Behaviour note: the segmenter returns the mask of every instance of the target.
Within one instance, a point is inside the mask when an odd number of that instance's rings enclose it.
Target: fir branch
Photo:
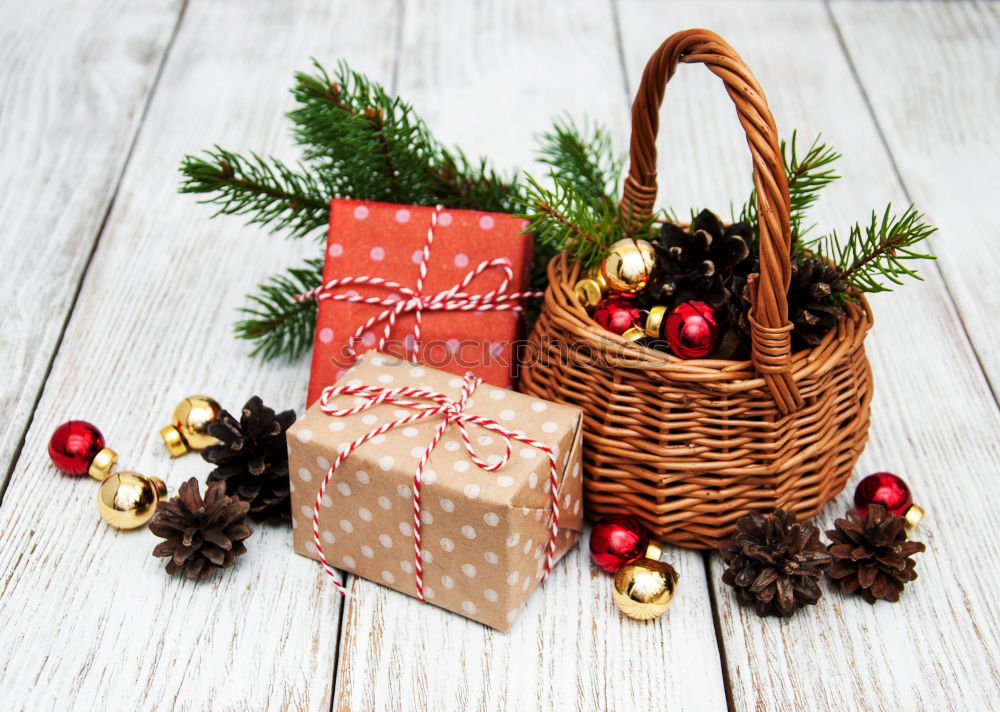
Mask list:
[[[538,136],[540,146],[537,157],[540,162],[549,166],[553,175],[558,176],[561,182],[573,185],[581,196],[593,202],[615,203],[619,192],[619,181],[624,161],[623,157],[614,153],[609,132],[598,124],[592,126],[585,122],[581,130],[569,117],[564,116],[556,119],[551,130]]]
[[[803,227],[803,222],[809,209],[815,204],[822,189],[841,177],[831,167],[842,155],[821,141],[821,136],[816,137],[804,155],[800,159],[797,144],[797,131],[793,131],[791,142],[781,141],[780,148],[788,185],[790,201],[790,220],[793,244],[798,242],[813,229],[813,225]],[[755,240],[759,233],[757,206],[757,193],[755,187],[747,201],[741,208],[738,219],[750,223],[753,227]]]
[[[352,198],[422,205],[442,204],[452,208],[510,212],[517,204],[518,185],[498,175],[485,159],[471,160],[459,150],[448,150],[437,141],[410,104],[389,95],[384,88],[341,62],[333,78],[314,60],[315,74],[298,73],[293,92],[299,107],[288,114],[294,124],[294,138],[305,150],[306,159],[316,162],[318,171]]]
[[[321,284],[324,259],[307,259],[305,265],[289,269],[286,273],[273,275],[267,282],[259,285],[257,293],[247,296],[252,305],[239,309],[246,317],[235,324],[234,331],[238,338],[255,342],[251,355],[259,355],[268,360],[284,357],[290,360],[298,358],[312,347],[318,305],[315,300],[296,301],[294,297]]]
[[[442,149],[434,171],[431,192],[434,204],[440,204],[459,209],[474,209],[508,213],[515,212],[520,205],[523,194],[522,187],[513,179],[506,178],[497,173],[485,157],[475,161],[469,158],[459,149],[448,150]]]
[[[536,245],[542,245],[550,252],[569,250],[575,260],[587,267],[599,261],[609,245],[624,234],[617,222],[617,214],[602,203],[594,204],[572,184],[564,183],[553,175],[553,189],[543,187],[534,177],[526,175],[527,187],[524,208],[524,216],[528,221],[528,230],[534,234]]]
[[[619,215],[617,204],[606,201],[594,202],[573,184],[564,182],[560,176],[552,175],[553,188],[546,188],[531,176],[526,176],[526,195],[524,201],[524,216],[529,222],[527,230],[534,234],[536,243],[545,255],[551,255],[567,249],[574,260],[586,268],[598,263],[613,243],[626,237],[653,239],[656,233],[652,218],[631,231],[626,229]]]
[[[287,230],[287,236],[298,238],[326,227],[333,189],[300,165],[296,171],[275,158],[265,159],[252,152],[247,159],[217,146],[212,150],[206,151],[204,157],[188,155],[183,158],[180,168],[183,177],[180,192],[208,195],[200,202],[219,206],[215,214],[250,215],[246,223],[269,227],[271,232]]]
[[[573,258],[587,268],[599,262],[611,244],[627,236],[649,238],[653,232],[652,219],[631,233],[626,230],[618,211],[619,181],[623,165],[623,158],[614,154],[609,133],[600,126],[584,124],[582,128],[567,117],[556,118],[551,130],[539,135],[540,146],[537,156],[539,162],[549,167],[548,177],[553,187],[546,187],[533,177],[525,174],[525,193],[522,199],[523,211],[536,240],[536,275],[544,275],[539,263],[550,258],[562,250],[569,250]]]
[[[863,229],[859,223],[852,226],[847,240],[841,245],[835,231],[811,241],[807,246],[809,250],[833,262],[841,271],[841,279],[853,287],[856,292],[874,293],[892,290],[890,284],[902,285],[904,277],[922,279],[914,269],[908,266],[909,261],[936,258],[932,255],[918,252],[912,248],[937,230],[925,222],[924,216],[911,205],[898,217],[893,214],[889,204],[880,218],[873,210],[870,222]]]
[[[287,114],[292,121],[294,138],[303,147],[305,159],[314,162],[318,170],[345,187],[350,186],[351,198],[425,205],[435,156],[439,153],[440,147],[410,105],[392,96],[381,86],[341,62],[332,78],[321,65],[314,61],[315,74],[297,73],[295,87],[291,90],[299,107]]]

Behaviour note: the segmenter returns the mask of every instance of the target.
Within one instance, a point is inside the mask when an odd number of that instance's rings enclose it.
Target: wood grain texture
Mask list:
[[[347,604],[335,703],[336,710],[399,709],[403,710],[554,709],[606,710],[673,707],[688,710],[719,710],[726,705],[703,560],[697,552],[674,550],[668,558],[680,572],[680,593],[668,615],[653,623],[642,624],[623,619],[612,606],[610,577],[589,564],[585,537],[537,591],[508,634],[500,634],[363,580],[352,580],[351,587],[360,599]],[[433,129],[446,141],[459,143],[471,154],[485,153],[506,166],[527,166],[533,157],[534,133],[549,128],[553,114],[565,108],[579,118],[585,114],[610,126],[618,146],[626,145],[627,102],[615,40],[611,6],[601,0],[574,3],[478,2],[453,1],[446,3],[407,3],[398,91],[425,113]]]
[[[191,475],[203,480],[210,467],[194,455],[171,462],[157,434],[176,402],[190,393],[207,392],[235,411],[255,392],[274,407],[298,407],[304,400],[309,364],[263,364],[247,357],[247,346],[231,338],[231,323],[246,291],[272,271],[316,252],[313,243],[286,243],[232,219],[209,220],[211,209],[177,193],[179,157],[217,142],[238,151],[252,149],[291,156],[287,120],[293,71],[308,67],[310,52],[332,63],[340,55],[349,56],[356,67],[379,76],[392,75],[394,2],[338,3],[308,0],[280,4],[234,0],[195,0],[190,3],[75,308],[0,511],[0,637],[7,653],[0,657],[0,688],[4,709],[212,710],[325,709],[330,705],[341,602],[314,563],[293,554],[287,528],[259,525],[237,567],[200,586],[168,577],[150,553],[158,539],[145,530],[122,534],[104,525],[95,508],[96,483],[58,475],[47,461],[46,442],[55,425],[71,416],[97,422],[120,455],[121,468],[159,475],[174,487]],[[93,67],[97,81],[112,81],[114,65]]]
[[[3,327],[0,331],[0,363],[4,363],[0,394],[0,490],[27,424],[95,241],[120,178],[121,170],[181,7],[181,0],[154,0],[141,6],[121,0],[102,0],[84,5],[66,0],[45,0],[0,5],[0,195],[0,262],[15,284],[0,294]]]
[[[938,271],[925,268],[926,283],[910,283],[897,294],[879,295],[873,302],[877,322],[868,342],[876,389],[871,438],[857,473],[886,469],[903,473],[930,514],[918,532],[929,548],[918,560],[919,579],[905,593],[901,603],[869,606],[859,598],[845,598],[830,590],[820,604],[789,621],[763,620],[737,606],[731,592],[720,583],[721,560],[714,555],[712,569],[735,709],[962,709],[995,706],[998,680],[997,567],[1000,559],[989,502],[1000,496],[994,472],[1000,453],[1000,418]],[[642,56],[661,36],[656,27],[707,26],[719,32],[742,53],[767,93],[779,127],[787,136],[795,126],[808,139],[821,128],[826,138],[846,155],[840,167],[845,179],[829,189],[814,215],[819,223],[841,229],[889,201],[904,205],[904,195],[825,8],[820,4],[787,2],[705,4],[691,2],[660,9],[649,2],[622,2],[624,45]],[[716,206],[742,197],[730,191],[731,179],[748,184],[746,161],[736,152],[719,155],[713,145],[733,116],[715,111],[719,89],[703,72],[690,88],[673,95],[677,113],[667,119],[687,143],[664,155],[664,171],[673,172],[682,158],[684,181],[691,175]],[[860,44],[881,43],[887,57],[906,30],[880,13],[851,7],[868,24]],[[975,92],[976,74],[965,74],[966,63],[957,55],[945,75],[954,92]],[[963,223],[936,211],[931,215],[942,228],[933,245],[963,238]],[[882,63],[882,85],[925,82],[913,65],[891,73]],[[818,519],[826,526],[846,508],[855,481]],[[937,12],[967,12],[961,4],[937,6]],[[920,125],[922,113],[915,106],[907,119]],[[918,129],[929,143],[934,129]],[[686,195],[693,187],[681,185],[679,191]],[[639,61],[629,53],[629,67]],[[938,176],[946,184],[950,173]]]
[[[1000,58],[997,47],[1000,30],[1000,5],[993,3],[834,3],[830,6],[833,16],[904,185],[906,195],[939,224],[949,229],[932,240],[951,294],[996,395],[1000,394],[1000,331],[995,326],[996,314],[1000,313],[1000,291],[995,284],[1000,274],[1000,245],[996,223],[989,209],[1000,189],[1000,142],[995,123],[1000,111]],[[891,27],[894,42],[879,41]]]
[[[20,282],[5,302],[0,358],[11,365],[0,388],[0,473],[33,416],[0,511],[0,692],[4,710],[491,709],[725,709],[726,703],[709,595],[714,588],[734,709],[995,709],[1000,676],[995,527],[1000,417],[960,320],[964,318],[983,365],[996,378],[994,231],[980,214],[995,183],[996,143],[988,124],[996,113],[996,6],[961,3],[923,4],[774,1],[448,2],[285,3],[191,0],[117,196],[114,187],[179,5],[163,0],[137,7],[108,0],[82,9],[51,3],[0,7],[0,167],[0,258]],[[156,433],[179,398],[204,390],[235,410],[254,392],[278,408],[301,405],[309,364],[260,364],[229,333],[245,291],[267,274],[316,251],[313,244],[282,242],[231,220],[207,220],[212,210],[176,193],[179,155],[214,143],[294,157],[283,118],[291,75],[314,55],[330,65],[338,56],[386,81],[399,69],[399,93],[416,104],[442,138],[508,167],[529,164],[535,133],[563,108],[610,124],[618,146],[626,146],[627,92],[615,39],[617,10],[631,89],[649,54],[671,31],[699,25],[718,31],[741,52],[762,83],[783,134],[823,135],[845,153],[844,180],[829,189],[813,214],[820,225],[840,228],[890,201],[903,205],[907,190],[942,228],[932,245],[942,259],[927,281],[875,299],[876,325],[868,345],[877,384],[870,444],[857,470],[892,469],[905,475],[929,513],[918,534],[929,545],[900,604],[873,606],[832,593],[790,621],[762,620],[736,606],[714,556],[709,582],[699,553],[667,550],[681,577],[677,600],[660,622],[636,625],[619,617],[610,600],[610,578],[590,567],[584,546],[573,551],[532,599],[512,631],[503,635],[365,581],[349,582],[358,598],[344,609],[316,563],[292,554],[287,530],[260,525],[238,567],[203,586],[170,579],[149,553],[157,540],[149,532],[118,533],[106,527],[95,512],[95,484],[56,475],[44,447],[55,424],[75,416],[99,423],[125,467],[164,477],[172,487],[210,469],[195,456],[171,461]],[[702,69],[685,66],[670,83],[660,128],[660,199],[685,215],[688,207],[739,205],[750,188],[748,155],[731,103],[717,81]],[[66,313],[74,310],[36,412],[30,412]],[[112,198],[115,203],[74,305],[75,286]],[[844,495],[820,517],[826,525],[848,504]],[[332,689],[338,638],[341,656],[335,693]],[[884,143],[872,119],[863,91],[883,128]],[[396,64],[401,20],[402,62]]]

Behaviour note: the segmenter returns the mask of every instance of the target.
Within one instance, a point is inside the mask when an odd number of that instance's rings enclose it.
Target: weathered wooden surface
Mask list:
[[[1000,332],[994,323],[1000,310],[1000,289],[992,286],[1000,269],[1000,243],[990,209],[1000,185],[1000,136],[995,123],[1000,111],[1000,58],[996,55],[1000,28],[1000,3],[868,3],[834,2],[832,14],[901,181],[905,200],[915,202],[943,228],[933,245],[964,330],[990,380],[995,397],[1000,391]],[[892,32],[895,41],[885,42],[885,32]]]
[[[146,530],[122,533],[104,526],[94,506],[96,482],[60,476],[49,465],[45,444],[55,425],[74,416],[96,421],[120,456],[120,466],[163,477],[174,487],[193,475],[203,480],[210,467],[194,454],[171,462],[157,434],[177,401],[190,393],[208,392],[235,411],[255,392],[276,407],[298,407],[304,399],[308,364],[267,365],[247,357],[246,346],[231,338],[231,323],[245,291],[279,266],[300,261],[316,245],[284,242],[234,221],[208,221],[211,209],[177,193],[179,158],[216,142],[231,148],[289,154],[288,125],[282,114],[292,105],[288,90],[294,71],[307,66],[309,53],[334,47],[373,74],[388,75],[392,70],[395,3],[297,2],[279,6],[233,0],[190,2],[75,307],[0,510],[0,641],[0,694],[5,709],[321,710],[330,706],[341,604],[312,562],[292,554],[287,530],[258,524],[249,552],[232,571],[203,586],[169,578],[149,552],[158,540]]]
[[[18,284],[0,294],[0,361],[3,365],[0,400],[0,492],[26,428],[87,264],[118,186],[120,174],[182,7],[180,0],[154,0],[141,9],[134,3],[112,0],[83,4],[62,0],[0,5],[0,167],[0,226],[0,265]]]
[[[6,709],[593,709],[995,709],[998,678],[997,544],[990,539],[1000,423],[986,373],[997,383],[997,259],[987,207],[997,187],[997,146],[989,124],[997,112],[997,6],[974,3],[754,2],[473,2],[259,3],[189,0],[146,115],[142,109],[181,8],[168,2],[73,11],[53,5],[0,10],[9,60],[0,71],[1,255],[18,279],[0,343],[5,370],[0,472],[28,429],[0,509],[0,692]],[[313,55],[329,64],[339,57],[391,84],[423,113],[445,141],[494,158],[503,168],[530,163],[536,133],[562,110],[598,119],[625,146],[629,97],[649,52],[673,30],[700,25],[719,31],[743,54],[763,85],[783,133],[822,134],[844,153],[841,182],[829,189],[813,215],[820,225],[843,229],[874,207],[916,201],[942,229],[931,244],[941,267],[924,268],[928,281],[873,300],[877,325],[868,343],[877,387],[871,441],[857,471],[891,469],[904,473],[929,514],[919,531],[929,550],[918,558],[919,578],[898,605],[871,606],[833,593],[791,621],[762,620],[735,606],[715,557],[682,551],[666,552],[683,577],[673,609],[655,624],[621,620],[610,602],[610,578],[590,567],[582,547],[562,562],[507,635],[496,633],[368,582],[349,582],[358,597],[344,607],[314,562],[292,555],[286,531],[261,526],[239,566],[205,586],[168,579],[148,554],[156,540],[148,532],[118,533],[105,527],[93,509],[94,483],[54,475],[44,447],[53,426],[73,416],[99,422],[126,467],[162,476],[173,486],[209,470],[196,456],[169,461],[156,433],[179,397],[205,390],[235,409],[253,392],[278,407],[300,407],[309,365],[261,364],[229,336],[233,312],[255,281],[315,250],[311,244],[282,242],[231,220],[207,221],[210,210],[176,194],[178,157],[212,143],[294,157],[284,120],[291,74]],[[680,210],[705,205],[724,213],[748,191],[749,157],[731,105],[718,81],[702,68],[682,67],[667,93],[661,128],[661,201]],[[32,407],[68,313],[69,321],[35,412]],[[820,517],[825,525],[848,504],[847,492]]]
[[[415,602],[365,580],[354,583],[361,601],[348,603],[344,626],[335,710],[400,709],[404,710],[614,708],[620,699],[631,698],[653,708],[669,697],[684,709],[719,709],[725,704],[710,605],[706,595],[684,596],[675,615],[649,626],[622,624],[610,598],[609,577],[591,567],[580,546],[555,570],[506,636]],[[610,6],[601,0],[564,4],[521,1],[504,4],[455,0],[442,5],[407,4],[398,92],[422,108],[430,125],[445,141],[460,143],[469,153],[493,155],[505,166],[526,165],[533,159],[533,134],[551,127],[553,112],[565,106],[612,126],[619,143],[624,143],[627,103],[615,47]],[[685,591],[706,591],[705,571],[701,554],[677,551],[672,559],[682,575]],[[635,675],[631,651],[647,650],[645,663],[656,675]]]
[[[988,593],[1000,555],[996,543],[976,536],[993,528],[986,502],[1000,496],[994,473],[1000,452],[1000,419],[981,370],[959,324],[944,281],[933,265],[925,265],[926,284],[909,284],[897,294],[879,295],[872,300],[877,322],[868,342],[876,389],[871,440],[857,468],[859,473],[888,469],[903,473],[931,513],[918,531],[929,550],[917,558],[920,577],[898,605],[882,604],[872,607],[857,598],[845,598],[829,588],[820,604],[786,621],[762,620],[737,604],[721,581],[721,558],[712,556],[712,583],[720,604],[720,627],[736,709],[959,709],[964,705],[995,704],[983,682],[996,680],[998,646],[996,598]],[[788,134],[796,126],[807,140],[819,131],[845,155],[840,168],[845,178],[827,193],[815,214],[820,225],[846,230],[846,225],[889,201],[905,207],[906,199],[826,9],[818,4],[782,2],[705,7],[702,3],[682,4],[658,14],[646,3],[624,3],[622,21],[627,64],[636,68],[660,34],[651,29],[669,22],[715,28],[738,48],[762,83],[781,128]],[[697,137],[699,129],[714,137],[736,122],[708,94],[723,95],[717,81],[701,69],[681,68],[694,77],[666,100],[699,110],[681,110],[667,119],[667,132],[695,140],[671,144],[661,170],[684,181],[692,173],[728,185],[727,176],[744,176],[748,159],[741,152],[712,155],[712,142]],[[853,4],[844,7],[864,19],[868,39],[910,35],[886,13],[870,13]],[[944,216],[931,212],[941,228],[931,247],[965,238]],[[716,204],[728,195],[715,185],[695,194],[678,183],[682,206],[708,195]],[[826,527],[847,507],[854,482],[819,518]],[[913,77],[885,74],[881,84],[914,83]],[[776,25],[796,28],[776,44],[771,33]],[[949,38],[943,35],[934,53],[948,56]],[[946,75],[964,84],[960,66],[952,65]]]

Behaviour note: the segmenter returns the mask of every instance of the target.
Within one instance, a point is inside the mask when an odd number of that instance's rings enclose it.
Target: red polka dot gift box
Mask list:
[[[314,404],[323,388],[335,382],[363,351],[374,349],[458,375],[470,370],[489,384],[510,388],[514,386],[516,342],[523,337],[523,296],[530,276],[532,238],[522,233],[525,221],[512,215],[351,200],[332,200],[323,283],[311,296],[320,302],[307,403]]]
[[[552,572],[553,565],[577,542],[582,529],[581,410],[485,384],[472,375],[462,377],[370,351],[317,401],[287,432],[295,552],[321,561],[333,579],[330,590],[340,589],[346,571],[500,630],[508,630],[536,587]]]

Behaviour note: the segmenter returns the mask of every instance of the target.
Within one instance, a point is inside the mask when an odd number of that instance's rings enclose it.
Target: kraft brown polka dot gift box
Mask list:
[[[383,354],[369,351],[287,431],[295,552],[315,559],[325,558],[336,580],[346,571],[501,630],[506,630],[548,571],[576,542],[582,530],[581,411]],[[418,488],[414,478],[423,460]],[[319,495],[317,529],[313,525]]]
[[[521,295],[528,287],[532,257],[532,241],[523,219],[507,214],[339,199],[332,200],[322,288],[316,291],[318,310],[307,404],[315,403],[323,388],[335,382],[353,362],[355,353],[376,349],[460,376],[470,370],[490,384],[510,388],[514,386],[516,342],[524,336]]]

